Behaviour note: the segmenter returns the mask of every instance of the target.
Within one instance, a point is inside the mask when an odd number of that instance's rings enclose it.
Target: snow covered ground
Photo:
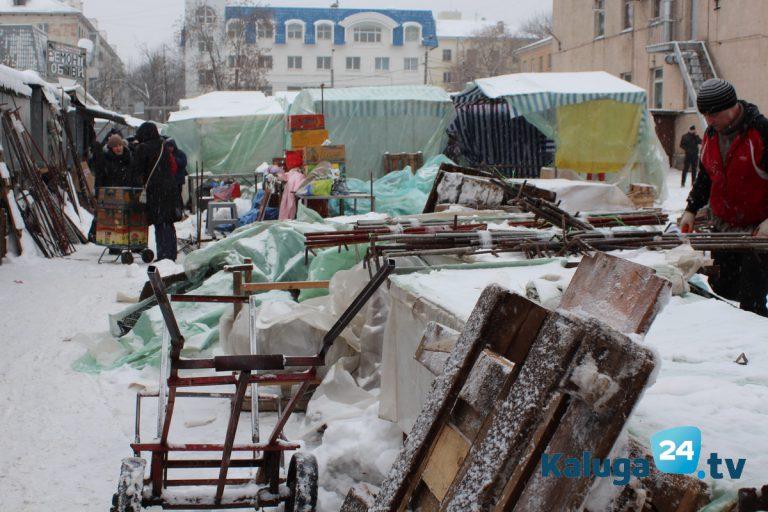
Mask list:
[[[133,411],[136,390],[157,385],[157,370],[124,368],[94,376],[73,371],[70,365],[95,343],[110,344],[107,316],[127,307],[116,301],[118,293],[136,297],[145,281],[146,265],[95,264],[101,249],[89,244],[68,258],[48,260],[40,258],[5,259],[0,269],[0,337],[3,349],[0,365],[0,510],[32,512],[54,510],[105,511],[116,486],[121,458],[131,455],[129,445],[133,437]],[[647,392],[633,419],[632,429],[643,436],[669,426],[693,424],[704,430],[704,451],[717,451],[727,457],[747,456],[744,483],[764,483],[768,457],[768,439],[763,432],[768,420],[768,342],[768,322],[719,302],[673,300],[646,338],[660,353],[664,364],[656,384]],[[394,459],[401,439],[398,428],[378,418],[378,390],[368,391],[356,387],[340,362],[331,373],[331,380],[319,390],[308,416],[295,416],[287,427],[288,436],[301,438],[320,461],[323,486],[320,510],[337,510],[341,500],[332,490],[341,490],[358,480],[374,481],[380,479]],[[180,428],[184,436],[198,437],[212,431],[223,433],[226,405],[215,400],[184,411]],[[680,189],[678,172],[669,174],[670,196],[664,205],[671,210],[682,210],[688,189]],[[751,361],[747,367],[732,362],[743,351]],[[321,425],[326,425],[323,444],[317,445]]]

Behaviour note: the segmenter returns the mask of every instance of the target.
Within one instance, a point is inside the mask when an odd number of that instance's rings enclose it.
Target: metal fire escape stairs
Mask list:
[[[695,106],[698,92],[705,81],[709,79],[718,77],[717,73],[715,69],[704,41],[671,41],[674,59],[678,65],[685,84],[687,93],[691,103]],[[698,117],[702,127],[705,129],[707,125],[703,115],[697,112]]]

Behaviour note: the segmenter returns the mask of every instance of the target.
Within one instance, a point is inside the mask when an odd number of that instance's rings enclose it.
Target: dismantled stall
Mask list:
[[[191,170],[198,164],[208,172],[219,174],[251,172],[263,162],[269,162],[283,154],[285,114],[284,109],[276,99],[255,91],[229,91],[209,93],[195,98],[179,100],[181,110],[171,114],[164,134],[174,139],[178,145],[187,155]]]
[[[520,73],[476,80],[462,93],[453,98],[458,112],[504,104],[512,119],[522,118],[545,138],[554,141],[555,148],[553,164],[556,168],[574,171],[579,176],[617,184],[626,192],[634,182],[654,185],[658,196],[663,196],[665,189],[665,175],[669,167],[647,110],[647,96],[645,90],[604,72],[581,72],[577,73]],[[460,113],[456,136],[466,144],[491,135],[477,135],[478,126],[469,122],[463,122]],[[542,138],[532,136],[528,138],[528,152],[534,155],[541,151]],[[478,158],[487,162],[498,157],[481,145],[480,156],[469,153],[471,158]],[[526,138],[518,138],[514,144],[518,153],[526,151],[516,147],[526,143]]]
[[[413,85],[404,86],[362,87],[330,89],[308,89],[301,92],[292,103],[289,111],[290,115],[324,113],[329,138],[335,143],[346,147],[346,170],[349,177],[363,179],[378,178],[384,174],[384,153],[423,153],[424,162],[441,153],[447,141],[446,129],[454,116],[454,107],[448,94],[440,87]]]

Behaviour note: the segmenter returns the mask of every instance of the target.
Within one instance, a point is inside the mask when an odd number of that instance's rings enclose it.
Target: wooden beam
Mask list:
[[[253,293],[274,290],[284,290],[321,289],[329,287],[330,281],[291,281],[287,282],[257,283],[247,283],[243,284],[242,289],[244,293]]]

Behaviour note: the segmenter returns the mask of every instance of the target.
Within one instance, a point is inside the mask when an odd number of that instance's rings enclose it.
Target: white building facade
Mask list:
[[[261,8],[272,21],[271,27],[246,21],[255,18],[249,10],[258,8],[228,6],[226,0],[210,0],[201,6],[200,0],[187,0],[187,9],[206,9],[204,15],[215,16],[214,29],[223,31],[245,20],[247,42],[264,53],[262,61],[268,83],[267,93],[298,90],[324,84],[329,87],[424,84],[429,51],[437,46],[435,23],[431,11],[371,9],[307,8]],[[184,41],[186,96],[195,96],[213,90],[207,77],[206,64],[195,41],[189,39]],[[229,62],[235,66],[237,59],[233,58]]]

